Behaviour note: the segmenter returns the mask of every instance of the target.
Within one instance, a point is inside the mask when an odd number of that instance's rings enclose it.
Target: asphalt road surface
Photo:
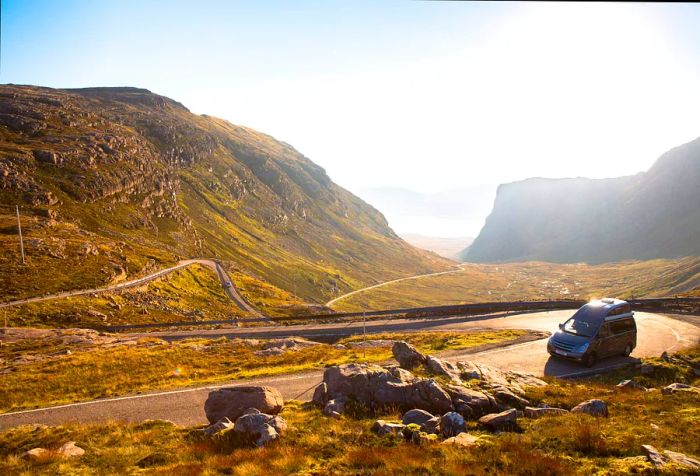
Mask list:
[[[286,399],[310,400],[314,387],[323,379],[321,370],[296,374],[228,382],[220,385],[142,394],[5,414],[0,416],[0,428],[35,423],[53,425],[71,422],[93,422],[109,420],[140,421],[147,419],[166,419],[182,425],[194,425],[207,423],[202,407],[210,390],[217,388],[236,385],[269,385],[277,387]],[[692,318],[687,320],[682,316],[669,316],[639,312],[636,316],[638,328],[638,345],[630,357],[611,358],[600,361],[592,370],[601,372],[641,357],[658,355],[665,351],[671,352],[697,344],[700,340],[700,328]],[[427,330],[444,331],[512,328],[554,332],[559,324],[571,315],[573,311],[555,311],[504,316],[489,316],[432,320],[373,321],[367,324],[367,333],[403,330]],[[506,370],[516,370],[541,375],[572,377],[589,374],[590,370],[575,363],[550,358],[546,351],[546,339],[475,353],[447,352],[447,360],[470,360]],[[283,335],[301,335],[324,338],[362,332],[362,323],[261,328],[222,329],[206,331],[184,331],[154,334],[170,339],[197,336],[273,337]]]

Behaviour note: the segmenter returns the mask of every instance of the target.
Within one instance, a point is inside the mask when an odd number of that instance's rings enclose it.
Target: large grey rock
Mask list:
[[[557,416],[567,414],[570,412],[566,409],[545,407],[543,408],[525,407],[524,412],[525,417],[534,419],[539,418],[543,416]]]
[[[467,388],[462,386],[454,385],[450,385],[445,388],[452,400],[455,410],[466,418],[476,418],[486,414],[493,413],[498,411],[498,405],[494,398],[486,393]]]
[[[283,400],[282,396],[278,390],[272,387],[262,386],[240,386],[220,389],[210,392],[204,407],[205,413],[210,423],[214,423],[225,417],[231,420],[237,420],[248,408],[255,408],[264,413],[273,414],[279,413],[283,407]]]
[[[571,411],[573,413],[585,413],[593,416],[597,416],[608,417],[608,409],[607,405],[604,401],[597,399],[592,399],[581,403],[574,407]]]
[[[278,439],[283,431],[287,426],[286,422],[282,417],[261,413],[255,413],[251,412],[243,415],[236,420],[234,427],[234,431],[245,435],[246,439],[258,446],[263,446],[269,442]]]
[[[478,421],[480,425],[490,430],[497,431],[514,429],[517,424],[517,410],[512,409],[499,413],[486,415],[480,418]]]
[[[428,412],[424,410],[420,409],[413,409],[408,411],[403,415],[402,420],[403,425],[416,424],[422,426],[432,419],[436,417]]]
[[[455,437],[461,433],[466,431],[466,423],[463,417],[459,413],[453,412],[447,412],[441,417],[440,426],[441,432],[444,437]]]
[[[437,358],[432,356],[427,356],[425,360],[425,365],[427,369],[435,374],[447,376],[454,382],[458,384],[461,384],[460,371],[458,365]]]
[[[504,387],[500,387],[493,393],[496,401],[504,405],[521,409],[526,407],[530,405],[530,402],[524,398],[517,395],[512,392]]]
[[[442,413],[452,410],[452,399],[438,383],[431,379],[418,379],[409,372],[394,368],[387,369],[376,365],[362,364],[346,364],[339,366],[333,366],[325,369],[323,381],[326,385],[326,394],[328,399],[335,399],[339,397],[348,397],[371,408],[375,408],[389,405],[405,408],[420,408],[431,412]]]
[[[409,370],[425,363],[425,356],[421,353],[412,345],[403,341],[398,341],[393,344],[392,348],[392,352],[395,358],[399,363],[402,368]]]

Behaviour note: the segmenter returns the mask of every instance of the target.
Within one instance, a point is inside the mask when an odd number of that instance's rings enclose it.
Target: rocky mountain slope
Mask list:
[[[516,261],[539,260],[555,262],[584,262],[597,263],[630,259],[670,258],[700,254],[700,138],[664,153],[648,171],[634,176],[597,180],[581,178],[559,179],[535,178],[500,186],[493,210],[476,240],[462,255],[465,260],[475,262]]]
[[[212,117],[192,114],[182,104],[139,88],[99,88],[63,90],[26,86],[0,86],[0,281],[2,300],[105,283],[169,263],[181,257],[214,257],[232,267],[313,300],[323,300],[343,290],[402,275],[433,271],[445,267],[441,259],[411,247],[392,232],[382,214],[330,180],[325,171],[288,145],[262,133]],[[19,203],[24,227],[27,265],[20,265],[14,205]]]

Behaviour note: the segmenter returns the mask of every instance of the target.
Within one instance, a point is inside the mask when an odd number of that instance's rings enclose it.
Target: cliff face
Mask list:
[[[440,269],[445,264],[405,243],[392,232],[382,214],[333,182],[322,169],[290,146],[264,134],[211,117],[193,115],[180,103],[139,88],[99,88],[65,90],[9,85],[0,87],[0,196],[7,216],[10,204],[20,203],[24,214],[70,225],[92,241],[150,250],[159,261],[185,256],[213,256],[289,290],[293,284],[306,298],[322,300],[340,290],[394,276]],[[8,249],[2,251],[10,261]]]
[[[579,178],[571,179],[532,179],[500,186],[493,210],[476,240],[461,256],[467,261],[480,262],[539,260],[555,262],[584,262],[597,263],[630,259],[666,258],[683,256],[700,255],[700,138],[673,149],[661,156],[647,172],[628,177],[597,180]]]

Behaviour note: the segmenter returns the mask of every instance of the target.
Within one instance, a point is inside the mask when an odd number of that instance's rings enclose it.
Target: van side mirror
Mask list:
[[[563,323],[559,323],[559,325],[558,326],[560,330],[563,330],[564,326],[564,324]]]

